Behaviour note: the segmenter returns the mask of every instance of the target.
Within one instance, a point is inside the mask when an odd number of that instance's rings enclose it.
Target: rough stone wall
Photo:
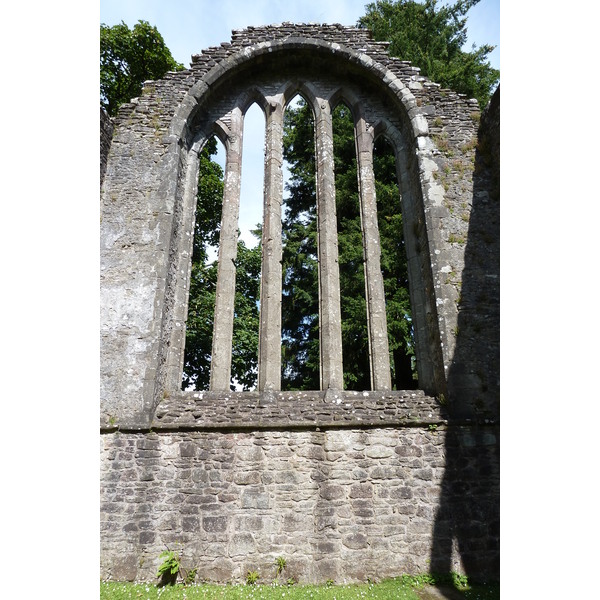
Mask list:
[[[152,580],[165,544],[181,543],[185,561],[200,567],[199,576],[217,580],[243,579],[247,569],[259,570],[264,580],[272,576],[275,556],[286,556],[291,574],[305,581],[377,578],[406,572],[459,570],[477,578],[498,576],[498,238],[498,147],[499,100],[480,118],[476,103],[423,78],[408,62],[387,56],[385,44],[371,41],[368,31],[337,25],[285,25],[233,31],[232,41],[194,56],[189,69],[146,84],[142,96],[122,108],[114,121],[114,133],[107,158],[102,190],[101,569],[102,578]],[[438,346],[448,386],[446,404],[423,393],[330,392],[263,394],[183,393],[163,383],[158,374],[174,338],[168,328],[183,330],[182,307],[177,302],[180,244],[181,199],[188,158],[180,149],[194,139],[192,120],[205,109],[220,112],[218,92],[257,81],[272,50],[288,43],[294,48],[314,47],[315,56],[344,54],[353,72],[376,78],[384,71],[391,90],[377,99],[388,108],[402,95],[411,124],[427,126],[411,159],[420,161],[417,169],[403,171],[411,190],[424,189],[407,240],[417,270],[426,264],[430,271],[414,311],[439,322]],[[230,76],[250,57],[254,61],[241,80]],[[409,122],[399,118],[392,123],[405,137],[411,134]],[[188,92],[201,90],[202,106],[195,105]],[[188,106],[190,119],[179,117]]]
[[[473,195],[468,217],[469,228],[464,243],[465,247],[460,292],[457,302],[459,311],[458,315],[454,358],[448,374],[448,383],[450,396],[461,400],[453,406],[457,415],[469,415],[496,421],[500,418],[499,390],[500,382],[500,208],[500,87],[481,116],[476,145],[471,151],[471,167],[473,171]]]
[[[104,579],[153,581],[164,546],[180,549],[186,566],[197,566],[200,578],[215,581],[243,580],[248,570],[258,570],[264,582],[273,577],[275,557],[284,555],[289,565],[285,575],[303,582],[361,581],[417,572],[466,572],[475,577],[497,578],[499,559],[499,490],[498,425],[452,420],[438,401],[419,392],[293,392],[273,394],[250,392],[228,395],[194,392],[164,399],[148,431],[116,431],[108,427],[101,438],[101,574]]]
[[[498,515],[483,509],[468,515],[464,513],[465,496],[474,494],[479,502],[493,505],[498,473],[488,471],[494,462],[498,431],[490,429],[481,434],[466,426],[449,434],[447,426],[398,428],[237,431],[157,431],[150,433],[121,433],[101,438],[102,475],[101,572],[103,579],[154,581],[163,548],[180,549],[184,565],[198,567],[198,578],[215,581],[243,581],[247,572],[257,570],[265,584],[273,579],[275,558],[282,555],[288,561],[285,575],[301,582],[360,581],[429,571],[432,563],[445,571],[464,572],[476,563],[478,576],[496,576],[497,568]],[[471,445],[469,456],[462,452],[461,477],[450,486],[446,480],[448,441],[455,438],[455,454],[460,451],[458,436]],[[489,482],[482,493],[482,481]]]

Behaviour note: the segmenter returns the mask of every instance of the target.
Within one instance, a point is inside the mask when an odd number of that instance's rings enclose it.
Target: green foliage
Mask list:
[[[260,244],[254,248],[247,248],[241,239],[238,243],[236,278],[236,289],[234,311],[233,342],[232,353],[232,377],[243,390],[249,390],[255,387],[257,381],[259,314],[258,305],[260,294],[261,250]],[[232,380],[231,389],[235,387]]]
[[[282,390],[320,389],[319,371],[318,288],[316,206],[314,144],[314,125],[310,108],[304,102],[297,108],[287,108],[284,118],[283,154],[289,168],[290,177],[286,187],[288,195],[284,202],[282,227],[283,247],[282,269],[283,273],[282,290]]]
[[[366,14],[360,18],[358,24],[371,30],[375,40],[391,42],[388,50],[391,55],[407,60],[420,69],[422,74],[443,86],[478,100],[481,108],[485,107],[499,80],[499,71],[491,67],[487,58],[494,48],[490,45],[474,46],[470,53],[461,50],[467,39],[467,11],[481,0],[458,0],[453,4],[440,5],[439,0],[426,0],[419,2],[412,0],[377,0],[366,5]]]
[[[167,585],[174,586],[179,576],[182,580],[184,585],[188,586],[194,583],[197,573],[197,568],[193,568],[189,570],[183,568],[179,554],[168,549],[161,553],[159,557],[163,559],[156,575],[156,577],[161,579],[161,585]]]
[[[417,384],[417,376],[414,358],[414,332],[410,299],[407,261],[403,229],[403,219],[400,203],[400,193],[397,182],[395,158],[393,148],[385,138],[381,137],[375,142],[374,153],[374,169],[376,181],[376,190],[378,217],[378,225],[381,242],[381,267],[384,283],[389,347],[392,371],[392,384],[395,389],[414,389]]]
[[[144,81],[160,79],[169,71],[182,70],[184,66],[175,61],[157,29],[141,19],[131,30],[124,22],[110,27],[101,23],[100,30],[100,102],[110,115],[115,115],[120,105],[141,94]]]
[[[275,562],[276,568],[277,566],[276,577],[277,577],[281,574],[286,567],[287,566],[287,562],[285,558],[281,556],[278,556]]]
[[[369,357],[367,316],[366,311],[363,245],[357,177],[357,166],[354,136],[354,124],[352,114],[347,105],[339,104],[334,110],[332,116],[333,134],[338,242],[342,328],[342,340],[344,375],[344,388],[352,390],[365,390],[371,388]]]
[[[197,575],[197,568],[191,568],[193,569],[189,570],[184,579],[184,585],[190,585],[194,583]]]
[[[223,194],[223,169],[210,158],[217,152],[217,141],[212,137],[199,155],[199,179],[192,260],[183,377],[183,388],[192,387],[199,390],[208,389],[210,377],[210,356],[211,356],[217,274],[217,262],[208,260],[208,248],[217,246],[219,237]]]
[[[257,571],[248,571],[246,577],[246,583],[249,585],[255,585],[260,577]]]
[[[165,583],[174,584],[180,571],[181,565],[179,557],[174,551],[166,550],[160,554],[159,558],[164,559],[158,570],[156,577],[158,578],[162,578]]]

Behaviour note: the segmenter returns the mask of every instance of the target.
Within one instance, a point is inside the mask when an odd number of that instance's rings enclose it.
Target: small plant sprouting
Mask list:
[[[453,572],[451,575],[453,582],[454,586],[459,589],[464,589],[469,587],[468,576],[459,574],[460,573]]]
[[[196,578],[197,572],[197,568],[194,568],[189,571],[188,572],[185,577],[184,582],[185,585],[189,585],[193,584]]]
[[[472,139],[464,143],[460,146],[460,150],[465,154],[475,149],[477,145],[477,139],[475,135]]]
[[[180,560],[178,554],[167,549],[168,550],[162,552],[159,557],[164,559],[158,570],[156,577],[161,579],[161,583],[164,585],[174,585],[180,570],[181,566]]]
[[[328,579],[326,582],[326,586],[328,587],[332,587],[334,584],[335,583],[333,579]]]
[[[179,554],[168,549],[164,551],[158,557],[164,559],[158,570],[156,577],[161,579],[159,586],[174,585],[180,576],[183,581],[184,585],[191,585],[195,581],[197,573],[197,568],[193,568],[189,570],[183,568]]]
[[[438,427],[438,425],[436,424],[429,424],[428,427],[429,431],[434,432],[436,432]]]
[[[246,582],[248,585],[252,585],[256,584],[256,583],[260,577],[257,571],[248,571],[247,575],[246,576]]]
[[[276,574],[276,577],[279,577],[283,572],[287,565],[287,561],[286,560],[283,556],[276,557],[275,564],[277,568]]]
[[[447,133],[444,132],[440,135],[432,135],[433,140],[436,144],[440,152],[447,154],[450,150],[450,146]]]
[[[466,243],[466,239],[462,236],[458,236],[453,233],[449,235],[448,240],[449,243],[453,243],[462,244]]]

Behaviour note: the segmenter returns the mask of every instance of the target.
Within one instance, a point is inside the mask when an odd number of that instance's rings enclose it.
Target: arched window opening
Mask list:
[[[222,145],[214,135],[206,144],[199,155],[199,170],[196,200],[195,223],[186,328],[182,389],[208,390],[210,381],[210,369],[214,319],[215,297],[218,267],[218,251],[223,199],[223,184],[225,153]]]
[[[344,388],[350,390],[371,390],[371,375],[369,341],[365,292],[364,255],[361,225],[354,123],[352,112],[346,104],[340,102],[333,111],[332,116],[335,174],[336,212],[337,217],[342,336],[343,370]]]
[[[262,110],[255,103],[247,112],[244,125],[239,211],[235,265],[235,297],[233,307],[233,326],[231,348],[230,390],[250,390],[256,388],[258,355],[258,325],[261,263],[260,235],[261,231],[263,175],[265,122]],[[182,389],[207,390],[211,388],[211,368],[215,322],[215,309],[219,268],[218,253],[223,214],[224,177],[226,166],[226,151],[213,135],[200,153],[197,200],[186,330]]]
[[[182,388],[219,391],[340,389],[353,390],[413,389],[417,387],[414,334],[395,155],[392,145],[383,135],[374,141],[362,115],[356,119],[343,100],[331,111],[328,134],[320,112],[315,121],[311,105],[298,94],[278,118],[266,117],[257,103],[237,116],[237,124],[227,141],[227,152],[232,162],[227,165],[216,138],[211,138],[199,156],[199,175]],[[336,271],[340,279],[325,289],[323,278]],[[315,145],[315,140],[329,140],[329,150]],[[218,266],[219,240],[226,259]],[[328,167],[328,187],[320,187]],[[283,186],[283,205],[275,201]],[[280,251],[270,244],[281,237]],[[337,340],[330,324],[337,324]],[[229,304],[218,304],[228,297]],[[331,262],[324,267],[324,257]]]
[[[418,384],[415,358],[414,329],[410,299],[406,250],[403,233],[403,219],[397,177],[395,153],[391,144],[384,136],[380,136],[374,143],[373,158],[377,204],[378,224],[381,243],[381,264],[384,286],[392,384],[392,388],[397,390],[416,389]]]
[[[234,309],[232,355],[231,378],[231,390],[254,390],[257,385],[261,263],[261,250],[260,243],[263,214],[264,156],[265,120],[263,112],[255,102],[247,111],[244,118],[241,185],[239,215],[239,232],[236,263],[236,285]]]
[[[282,390],[318,390],[320,385],[319,326],[319,307],[315,167],[315,126],[311,108],[301,96],[297,95],[288,105],[284,115],[284,127],[283,144],[285,191],[283,200],[282,231],[283,250],[282,271]]]

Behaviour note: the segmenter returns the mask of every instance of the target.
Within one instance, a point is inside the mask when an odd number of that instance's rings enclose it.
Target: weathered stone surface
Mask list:
[[[325,392],[277,392],[268,405],[258,406],[259,392],[242,392],[229,394],[227,401],[229,410],[224,412],[222,395],[209,392],[177,392],[162,401],[157,408],[152,425],[156,430],[180,426],[204,428],[260,428],[264,425],[288,427],[342,426],[347,427],[375,425],[397,425],[438,424],[448,419],[447,412],[435,398],[427,396],[420,390],[407,391],[371,392],[339,392],[333,401],[329,401]],[[264,460],[264,453],[257,445],[241,449],[241,458],[248,462]],[[303,451],[312,453],[315,458],[324,456],[323,448],[316,446]],[[389,448],[369,449],[372,454],[381,453],[388,455],[395,450]],[[352,449],[342,445],[339,449],[345,453]]]
[[[241,432],[233,434],[233,445],[220,443],[222,432],[199,431],[152,433],[158,444],[157,478],[153,481],[108,482],[103,478],[101,515],[103,574],[113,572],[112,559],[132,551],[148,558],[135,577],[151,579],[157,567],[155,559],[175,535],[204,578],[216,578],[212,562],[217,555],[231,557],[230,568],[220,571],[223,581],[246,575],[238,568],[243,560],[258,566],[266,555],[284,555],[302,581],[316,580],[329,568],[326,580],[348,572],[345,565],[357,560],[368,577],[391,576],[408,570],[427,570],[436,528],[452,530],[452,515],[439,509],[445,469],[413,465],[414,457],[393,453],[377,459],[353,458],[343,453],[334,461],[306,449],[320,447],[324,440],[311,431]],[[493,528],[498,516],[493,509],[493,481],[497,481],[493,446],[467,447],[462,461],[473,473],[452,488],[470,525],[471,539],[483,557],[491,551],[489,536],[497,536]],[[445,451],[447,430],[441,427],[435,436],[423,435],[427,428],[402,427],[367,430],[331,430],[321,433],[332,447],[364,445],[366,455],[372,447],[420,447],[421,453],[441,459]],[[193,469],[212,473],[217,464],[230,463],[234,472],[215,489],[201,484],[174,494],[170,483],[188,468],[178,457],[170,457],[160,450],[186,442],[197,449],[192,459]],[[284,481],[290,464],[294,464],[295,483],[288,486],[272,476],[270,483],[241,484],[248,469],[238,457],[259,434],[264,454],[276,456],[286,447],[285,457],[259,463],[254,467],[262,483],[266,473],[283,474]],[[106,472],[114,461],[108,458],[124,440],[136,444],[148,434],[140,433],[103,434],[101,469]],[[149,458],[132,453],[122,459],[121,468],[142,472]],[[364,470],[362,483],[353,477],[363,460],[376,461],[382,477],[374,479]],[[389,552],[384,562],[364,552],[380,542]],[[464,498],[476,496],[478,509],[465,513]],[[118,489],[132,501],[111,502]],[[200,458],[199,448],[213,447],[210,457]],[[315,466],[325,477],[320,483],[313,480]],[[458,439],[478,437],[464,428]],[[158,476],[166,469],[172,473],[170,479]],[[335,471],[339,472],[333,484],[329,476]],[[154,493],[152,502],[146,502],[151,489]],[[228,502],[219,501],[222,496],[228,496]],[[139,539],[131,536],[139,531]]]
[[[217,532],[221,532],[226,531],[228,523],[227,517],[221,516],[208,516],[202,518],[202,526],[205,531],[210,533]]]

